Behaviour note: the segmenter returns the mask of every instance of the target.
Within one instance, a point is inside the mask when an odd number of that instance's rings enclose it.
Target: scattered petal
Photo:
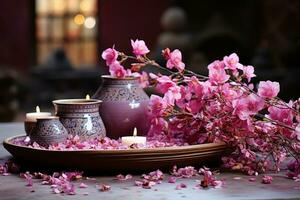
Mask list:
[[[187,188],[187,185],[183,183],[181,183],[177,185],[175,189],[177,190],[181,190],[183,188]]]
[[[99,186],[99,190],[103,192],[110,191],[111,190],[111,186],[110,185],[102,184],[100,185]]]
[[[82,182],[79,186],[79,188],[87,188],[89,186],[87,185],[83,183]]]
[[[176,177],[172,176],[170,178],[169,176],[168,183],[175,183],[177,179]]]
[[[271,184],[273,180],[273,177],[272,176],[264,175],[262,179],[262,183],[265,184]]]
[[[252,177],[248,179],[250,182],[255,182],[256,180],[256,178],[254,177]]]

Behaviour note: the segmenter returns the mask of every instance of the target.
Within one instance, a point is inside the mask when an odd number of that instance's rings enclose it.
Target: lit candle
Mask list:
[[[146,143],[146,137],[142,136],[137,136],[137,129],[135,128],[134,127],[133,136],[126,136],[121,138],[122,144],[125,145],[129,146],[133,144],[140,144],[145,145]]]
[[[29,122],[36,122],[37,120],[37,118],[42,117],[46,117],[51,116],[51,113],[49,112],[41,112],[39,106],[36,106],[36,112],[28,113],[26,115],[26,121]]]
[[[86,96],[86,100],[90,100],[90,95],[88,93]]]
[[[25,131],[28,136],[29,136],[34,133],[36,128],[37,118],[42,117],[46,117],[51,116],[51,113],[49,112],[40,112],[40,110],[39,106],[36,106],[36,112],[28,113],[26,114],[26,118],[24,123],[25,127]],[[28,137],[25,139],[28,140]]]

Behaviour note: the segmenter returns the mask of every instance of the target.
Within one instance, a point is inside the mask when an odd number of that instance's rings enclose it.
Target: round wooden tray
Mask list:
[[[228,150],[228,147],[222,143],[212,143],[186,146],[142,149],[114,150],[76,150],[68,151],[50,150],[36,149],[24,146],[17,145],[12,143],[11,140],[21,137],[25,137],[24,136],[16,136],[8,138],[3,142],[5,149],[11,153],[15,159],[23,164],[28,165],[37,169],[52,169],[75,170],[81,170],[99,173],[114,172],[135,172],[148,170],[165,169],[171,169],[173,165],[182,166],[194,165],[192,166],[205,165],[216,161],[220,161],[221,156],[225,154]]]

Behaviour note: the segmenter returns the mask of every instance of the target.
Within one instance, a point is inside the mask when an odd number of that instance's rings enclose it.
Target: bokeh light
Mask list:
[[[81,25],[85,23],[85,19],[84,15],[80,14],[77,14],[74,18],[74,23],[78,25]]]
[[[94,17],[87,17],[84,23],[84,26],[89,29],[91,29],[95,27],[96,23],[96,21]]]

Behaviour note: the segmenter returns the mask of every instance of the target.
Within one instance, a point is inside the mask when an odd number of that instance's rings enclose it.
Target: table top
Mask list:
[[[211,200],[216,199],[300,199],[300,183],[286,178],[284,171],[278,174],[271,174],[275,180],[270,184],[262,184],[261,179],[262,175],[259,175],[256,182],[249,182],[249,176],[235,172],[221,172],[217,179],[225,179],[225,187],[218,189],[211,188],[209,189],[195,189],[196,182],[197,178],[183,179],[177,180],[175,184],[167,183],[168,175],[161,184],[155,186],[150,189],[144,189],[133,185],[135,180],[139,180],[139,176],[134,176],[132,180],[122,181],[116,181],[114,176],[105,176],[93,177],[97,180],[84,180],[75,182],[76,188],[76,195],[53,194],[49,186],[41,184],[39,180],[34,181],[33,187],[36,192],[30,192],[30,188],[26,187],[26,182],[17,175],[3,176],[0,177],[0,200],[27,199],[35,200],[50,199],[109,199],[132,199],[136,200],[143,199],[143,200],[152,199],[166,200],[171,199],[185,199],[192,200],[207,199]],[[0,123],[0,140],[2,141],[8,137],[24,133],[23,123]],[[4,149],[1,142],[0,149],[0,162],[3,163],[12,156]],[[104,183],[111,186],[111,190],[107,192],[101,192],[96,188],[96,184]],[[185,183],[187,187],[180,190],[175,190],[176,184]],[[79,184],[83,182],[88,185],[88,188],[82,189],[78,188]],[[88,192],[88,196],[83,194]]]

